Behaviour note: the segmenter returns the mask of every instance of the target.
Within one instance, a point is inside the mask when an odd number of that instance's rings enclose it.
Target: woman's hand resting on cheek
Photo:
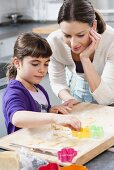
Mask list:
[[[99,44],[100,38],[101,40],[101,35],[95,31],[96,30],[91,29],[89,34],[90,40],[91,38],[91,43],[89,45],[80,55],[80,60],[86,59],[90,58],[93,53],[94,55],[94,53],[97,48]]]

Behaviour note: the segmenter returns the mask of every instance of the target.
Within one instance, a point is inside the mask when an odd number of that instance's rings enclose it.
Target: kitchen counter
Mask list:
[[[46,36],[51,32],[58,28],[57,22],[55,21],[49,21],[41,22],[37,21],[39,22],[31,21],[24,21],[26,22],[22,21],[24,22],[20,22],[16,24],[7,23],[5,24],[0,24],[0,40],[15,36],[22,32],[32,31],[38,33],[39,33],[44,36]],[[107,22],[107,24],[111,25],[114,29],[114,22]],[[42,29],[43,27],[43,31]]]
[[[57,22],[53,21],[39,22],[29,21],[31,22],[20,23],[22,22],[15,24],[9,24],[11,23],[3,25],[0,24],[0,40],[15,36],[22,32],[27,32],[32,31],[32,29],[48,26],[56,23]]]

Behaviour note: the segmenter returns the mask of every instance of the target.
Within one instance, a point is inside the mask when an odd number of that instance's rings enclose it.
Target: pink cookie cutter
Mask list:
[[[72,148],[62,148],[64,149],[60,149],[62,150],[57,152],[58,159],[62,162],[72,162],[73,158],[77,155],[77,151]]]

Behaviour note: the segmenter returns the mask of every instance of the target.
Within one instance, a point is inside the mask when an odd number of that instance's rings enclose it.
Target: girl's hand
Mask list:
[[[52,113],[57,113],[64,114],[68,114],[71,110],[71,108],[67,106],[66,106],[63,104],[55,106],[54,106],[50,108],[49,112]]]
[[[89,46],[80,54],[80,59],[86,58],[90,58],[93,53],[94,53],[98,46],[99,42],[101,38],[101,35],[96,32],[95,30],[91,29],[90,32],[89,36],[91,40],[91,42]]]
[[[77,115],[73,115],[69,114],[71,115],[57,115],[54,117],[55,121],[56,124],[66,126],[74,130],[80,131],[81,125],[81,124],[80,120],[75,116]]]

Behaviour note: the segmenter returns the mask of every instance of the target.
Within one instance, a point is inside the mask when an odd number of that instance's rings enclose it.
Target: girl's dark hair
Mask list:
[[[11,63],[8,65],[7,70],[7,76],[9,80],[11,79],[15,79],[15,78],[17,74],[17,70],[14,65],[13,62],[13,58],[16,57],[20,60],[22,61],[24,58],[28,56],[35,57],[40,58],[38,57],[46,58],[50,57],[52,55],[52,51],[51,48],[46,39],[42,38],[42,37],[35,33],[29,32],[31,33],[27,32],[29,33],[21,33],[18,37],[14,46],[14,53]]]
[[[104,32],[106,28],[106,24],[102,17],[100,13],[94,9],[91,3],[87,0],[64,0],[64,1],[59,11],[58,18],[58,24],[59,24],[63,21],[71,22],[72,21],[76,21],[84,23],[88,23],[91,27],[95,19],[97,20],[97,30],[99,34],[100,32],[100,34]]]

